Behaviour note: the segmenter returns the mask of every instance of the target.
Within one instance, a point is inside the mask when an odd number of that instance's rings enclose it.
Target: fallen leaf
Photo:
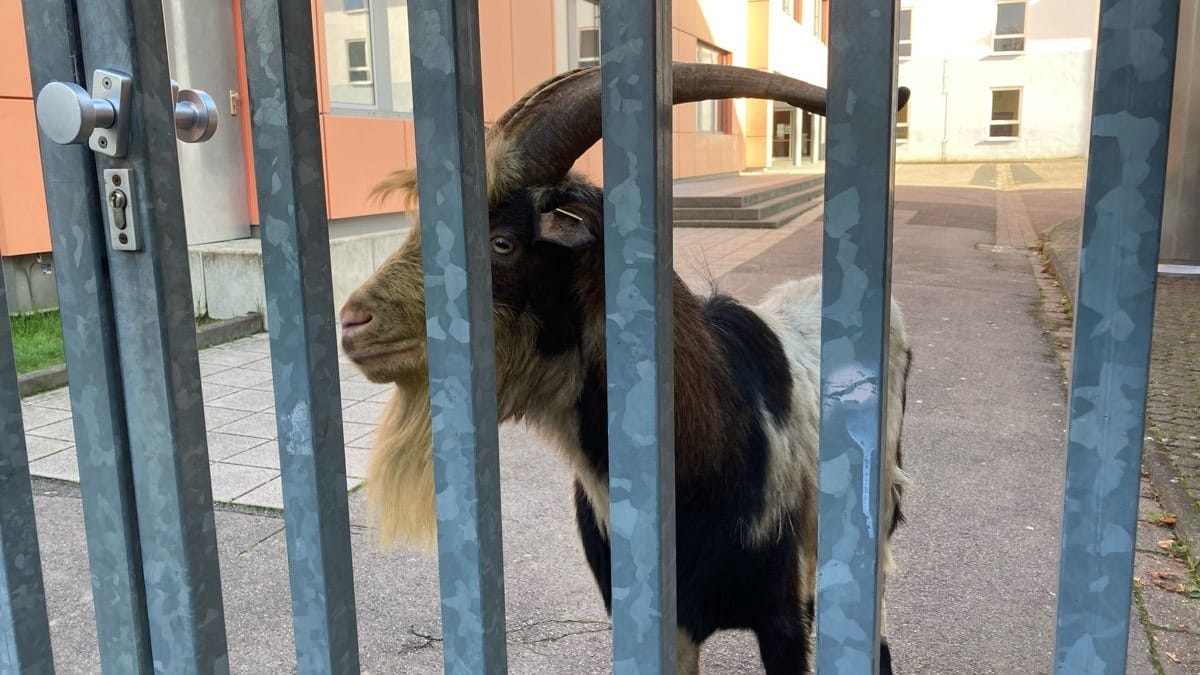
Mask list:
[[[1175,544],[1175,539],[1165,539],[1157,542],[1158,547],[1167,550],[1171,550]]]
[[[1170,571],[1153,571],[1150,575],[1152,579],[1159,580],[1172,580],[1182,578],[1177,573]]]
[[[1157,514],[1141,519],[1144,522],[1155,525],[1167,527],[1176,525],[1177,521],[1177,516],[1170,514]]]
[[[1174,662],[1179,664],[1181,661],[1178,656],[1171,652],[1165,652],[1164,650],[1164,654]]]

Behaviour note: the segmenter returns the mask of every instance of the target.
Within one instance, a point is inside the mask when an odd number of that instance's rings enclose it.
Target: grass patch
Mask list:
[[[50,311],[11,316],[10,322],[15,360],[18,374],[23,374],[64,362],[64,351],[59,311]]]
[[[65,358],[59,310],[49,311],[10,316],[12,339],[17,371],[19,375],[64,363]],[[197,327],[220,321],[205,315],[197,318]]]

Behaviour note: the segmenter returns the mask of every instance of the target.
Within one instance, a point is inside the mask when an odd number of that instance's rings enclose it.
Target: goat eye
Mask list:
[[[497,236],[492,239],[493,250],[497,253],[503,255],[509,255],[514,249],[514,245],[512,241],[505,237],[501,236]]]

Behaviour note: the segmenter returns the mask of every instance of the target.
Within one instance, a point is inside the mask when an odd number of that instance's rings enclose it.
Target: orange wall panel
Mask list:
[[[530,89],[555,74],[554,13],[544,5],[517,0],[512,6],[511,18],[513,78],[514,89],[506,107]]]
[[[47,252],[51,249],[43,179],[40,167],[40,155],[33,102],[26,99],[0,99],[0,147],[4,148],[5,161],[0,162],[0,254],[7,256]]]
[[[330,218],[345,218],[399,210],[399,205],[378,206],[370,198],[370,192],[377,183],[392,171],[413,165],[406,160],[406,155],[411,152],[412,122],[408,120],[327,115],[323,117],[323,127],[327,198]]]
[[[22,10],[22,3],[17,0],[0,0],[0,98],[32,98]]]
[[[251,122],[251,114],[245,53],[244,34],[238,29],[235,33],[236,60],[239,100],[241,104],[239,113],[242,138],[244,168],[246,175],[248,222],[252,224],[259,224],[259,220],[253,150]],[[242,26],[241,4],[240,0],[232,0],[232,6],[234,26]]]
[[[492,0],[479,3],[480,49],[483,85],[484,123],[497,119],[515,99],[514,92],[512,18],[511,5],[508,0]]]

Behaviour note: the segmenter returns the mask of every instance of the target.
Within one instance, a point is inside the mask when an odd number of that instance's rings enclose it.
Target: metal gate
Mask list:
[[[26,0],[24,7],[34,91],[51,84],[41,149],[54,248],[59,251],[58,278],[101,658],[105,672],[227,672],[228,664],[175,138],[203,140],[206,100],[170,82],[161,0]],[[1179,2],[1169,0],[1102,0],[1070,400],[1071,416],[1062,545],[1055,665],[1058,673],[1124,673],[1143,423]],[[359,669],[313,44],[310,0],[242,0],[246,49],[298,666],[303,673],[354,673]],[[608,342],[612,521],[613,662],[616,672],[673,672],[675,641],[670,164],[671,4],[665,0],[605,0],[601,11],[606,203],[606,301],[623,339]],[[428,343],[439,512],[456,526],[438,529],[446,671],[458,674],[506,670],[490,288],[485,241],[463,225],[485,218],[479,31],[475,2],[410,0],[411,42],[429,322],[461,321],[469,329]],[[879,652],[879,473],[884,409],[878,396],[844,401],[830,385],[830,373],[852,372],[873,391],[886,391],[895,85],[896,0],[843,0],[831,10],[822,346],[822,367],[821,476],[841,465],[846,491],[820,493],[817,668],[824,673],[874,670]],[[53,668],[19,401],[7,322],[0,324],[0,672],[49,673]],[[465,273],[466,291],[454,294],[441,278],[451,268]],[[447,492],[448,475],[465,476]]]

